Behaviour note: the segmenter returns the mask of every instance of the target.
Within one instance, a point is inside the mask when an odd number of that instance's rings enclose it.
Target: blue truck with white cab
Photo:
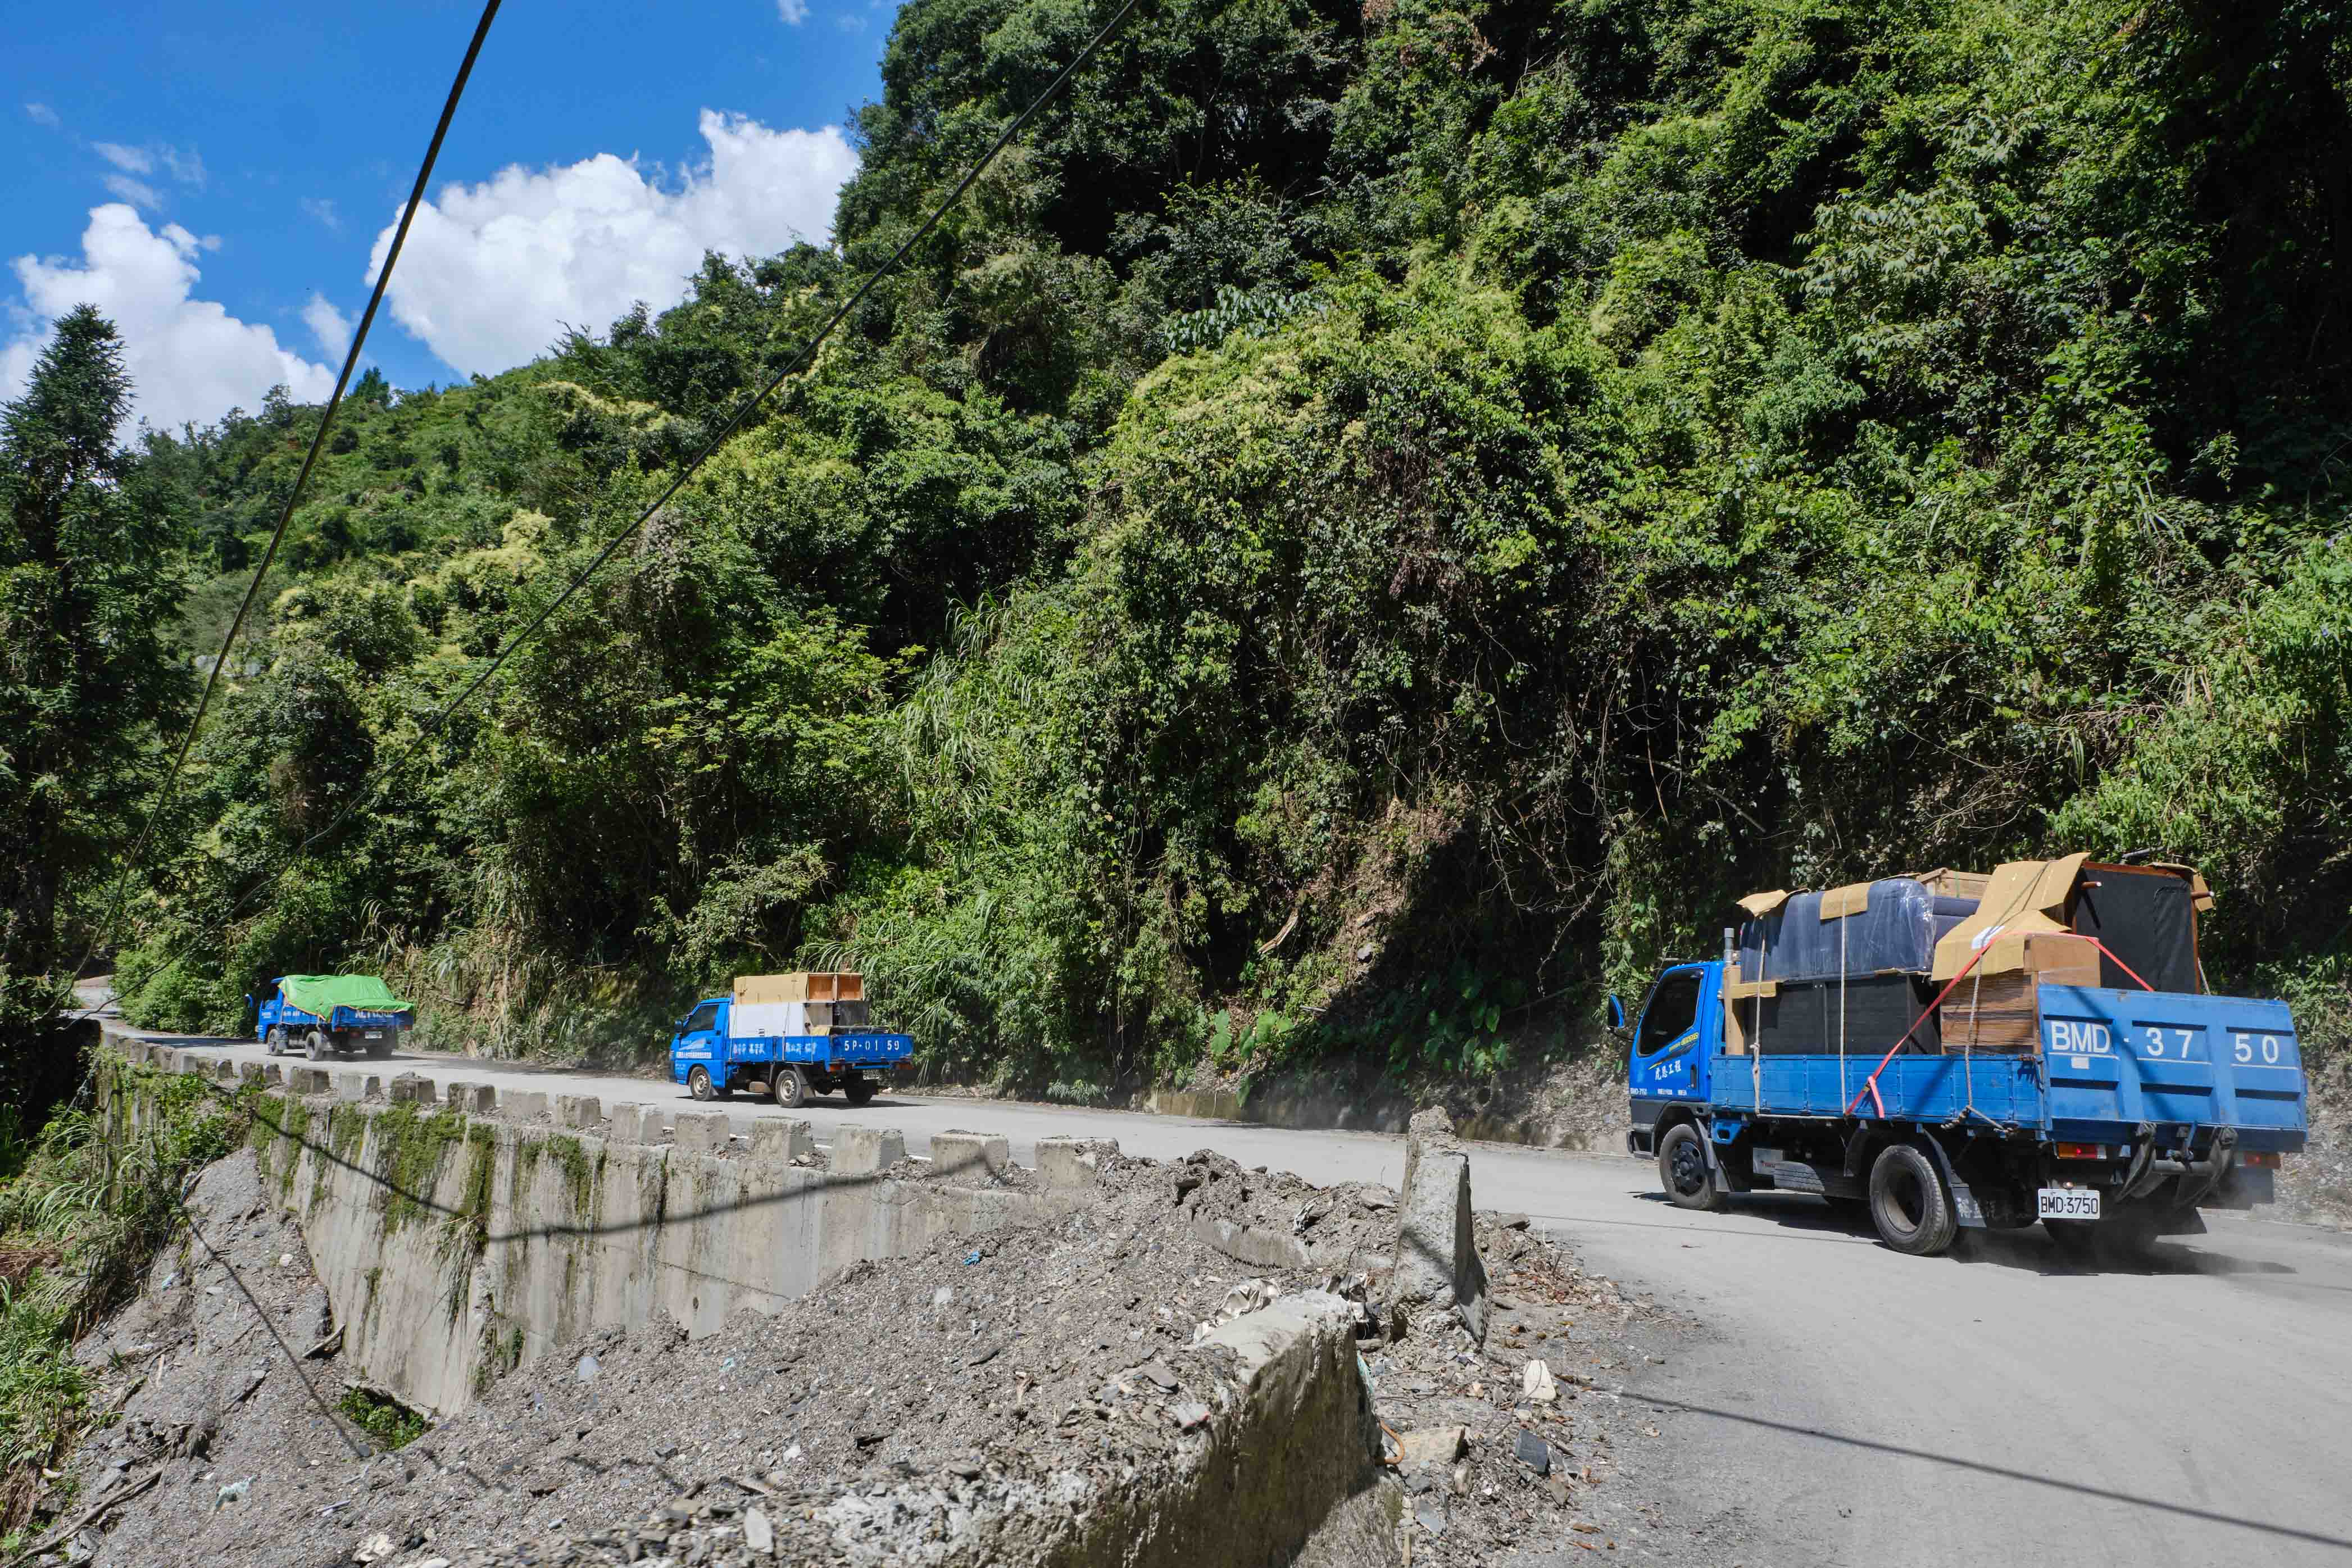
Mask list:
[[[800,1106],[809,1095],[840,1090],[851,1105],[866,1105],[910,1060],[914,1045],[908,1035],[875,1030],[859,974],[839,971],[738,977],[730,996],[704,999],[679,1023],[670,1040],[672,1079],[699,1101],[728,1097],[738,1089],[767,1092],[781,1106]]]
[[[396,997],[379,977],[353,975],[324,976],[289,975],[272,978],[258,1003],[250,994],[244,999],[256,1012],[255,1038],[264,1043],[270,1056],[299,1049],[314,1061],[352,1052],[379,1058],[389,1057],[415,1019],[414,1005]]]
[[[2281,1158],[2305,1147],[2305,1085],[2294,1021],[2284,1001],[2211,994],[2197,953],[2197,922],[2213,897],[2190,868],[2140,860],[2105,863],[2080,856],[2004,864],[1990,875],[1942,871],[1811,893],[1751,894],[1718,959],[1669,965],[1654,981],[1631,1035],[1629,1151],[1655,1156],[1664,1194],[1681,1207],[1719,1209],[1733,1193],[1769,1189],[1806,1193],[1865,1209],[1887,1246],[1916,1256],[1943,1252],[1963,1228],[2018,1228],[2040,1222],[2069,1251],[2205,1230],[2200,1210],[2269,1203]],[[1611,997],[1612,1024],[1625,1028],[1623,1006]]]

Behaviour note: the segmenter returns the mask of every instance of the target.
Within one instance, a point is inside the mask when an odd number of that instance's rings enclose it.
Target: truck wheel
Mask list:
[[[320,1030],[310,1030],[305,1041],[306,1054],[310,1061],[325,1061],[332,1054],[332,1046],[327,1035]]]
[[[803,1068],[794,1065],[787,1067],[778,1073],[772,1083],[773,1098],[776,1104],[783,1108],[795,1108],[804,1103],[811,1091]]]
[[[1726,1206],[1725,1197],[1715,1188],[1701,1134],[1693,1124],[1685,1121],[1669,1129],[1659,1143],[1658,1163],[1663,1188],[1675,1206],[1698,1211],[1719,1211]]]
[[[1895,1144],[1884,1150],[1873,1166],[1869,1189],[1872,1218],[1883,1241],[1891,1249],[1913,1256],[1935,1256],[1950,1248],[1958,1228],[1950,1196],[1932,1159],[1909,1144]]]
[[[265,1042],[265,1049],[267,1056],[275,1057],[281,1053],[284,1042],[284,1031],[281,1026],[273,1026],[266,1032]]]
[[[707,1102],[714,1098],[714,1092],[711,1077],[705,1067],[698,1065],[690,1070],[688,1079],[688,1087],[691,1097],[696,1100]]]
[[[863,1106],[874,1100],[877,1088],[877,1083],[861,1073],[853,1072],[845,1075],[843,1083],[843,1091],[847,1103],[853,1106]]]

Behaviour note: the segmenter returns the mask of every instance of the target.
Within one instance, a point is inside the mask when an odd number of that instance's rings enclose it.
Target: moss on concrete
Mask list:
[[[436,1197],[440,1173],[450,1146],[466,1138],[467,1123],[462,1113],[446,1108],[421,1116],[413,1103],[397,1103],[373,1116],[377,1144],[374,1166],[387,1186],[383,1227],[388,1233],[411,1220],[427,1218],[440,1211]]]

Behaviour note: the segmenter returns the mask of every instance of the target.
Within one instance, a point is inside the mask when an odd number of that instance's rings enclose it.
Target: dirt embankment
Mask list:
[[[1361,1303],[1360,1360],[1392,1461],[1384,1472],[1417,1563],[1486,1564],[1517,1550],[1665,1562],[1678,1552],[1645,1489],[1646,1416],[1605,1391],[1627,1367],[1668,1353],[1686,1323],[1597,1278],[1513,1217],[1479,1216],[1475,1231],[1494,1285],[1486,1340],[1436,1318],[1393,1342],[1375,1331],[1397,1231],[1397,1195],[1378,1186],[1317,1187],[1206,1154],[1167,1165],[1103,1154],[1100,1202],[1050,1226],[949,1240],[908,1260],[850,1267],[772,1318],[746,1312],[699,1342],[666,1322],[597,1336],[499,1382],[477,1405],[390,1453],[331,1410],[345,1392],[330,1327],[295,1225],[267,1204],[249,1154],[209,1169],[188,1199],[196,1233],[155,1268],[143,1295],[83,1345],[122,1416],[77,1458],[87,1500],[123,1497],[77,1541],[100,1566],[235,1563],[259,1568],[650,1562],[708,1563],[959,1562],[959,1531],[976,1516],[1082,1514],[1115,1490],[1166,1484],[1199,1442],[1208,1408],[1231,1394],[1209,1328],[1297,1291],[1328,1289]]]

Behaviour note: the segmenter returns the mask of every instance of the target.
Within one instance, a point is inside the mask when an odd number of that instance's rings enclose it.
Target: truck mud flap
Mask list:
[[[1956,1218],[1961,1228],[1988,1228],[1982,1207],[1968,1184],[1960,1178],[1937,1139],[1922,1134],[1913,1141],[1925,1148],[1943,1174],[1952,1197]]]

